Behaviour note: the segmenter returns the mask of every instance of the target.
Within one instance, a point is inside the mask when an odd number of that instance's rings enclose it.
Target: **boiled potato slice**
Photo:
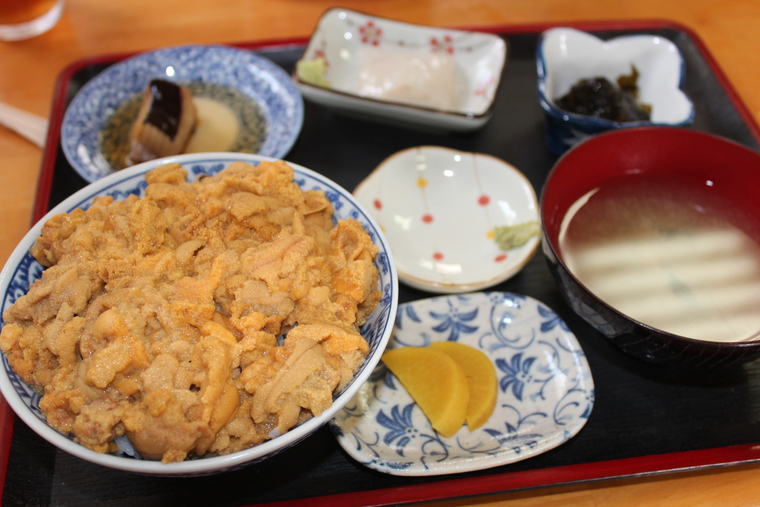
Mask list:
[[[497,379],[494,366],[490,358],[481,351],[473,347],[456,342],[448,341],[430,343],[430,347],[445,353],[455,360],[463,370],[467,379],[470,393],[470,401],[467,409],[466,420],[469,430],[472,431],[480,427],[487,422],[495,408],[497,399]]]
[[[381,359],[401,383],[429,420],[433,428],[443,437],[451,437],[461,428],[465,421],[469,399],[469,388],[465,372],[449,355],[439,350],[423,347],[402,347],[385,352]]]

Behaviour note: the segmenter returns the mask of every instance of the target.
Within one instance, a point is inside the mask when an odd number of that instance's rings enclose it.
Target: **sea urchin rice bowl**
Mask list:
[[[395,306],[395,281],[381,237],[359,209],[343,210],[353,216],[330,217],[332,195],[310,189],[301,167],[294,172],[286,163],[263,160],[255,167],[226,160],[226,171],[185,184],[184,169],[197,174],[198,164],[142,168],[150,185],[138,184],[138,191],[151,199],[127,196],[122,202],[112,202],[110,197],[91,200],[84,210],[46,220],[19,248],[29,247],[41,230],[44,239],[31,250],[46,265],[68,258],[66,268],[49,267],[41,277],[57,279],[33,288],[9,307],[21,293],[5,294],[3,349],[21,378],[38,389],[60,383],[61,388],[47,387],[43,398],[30,404],[45,413],[49,425],[62,433],[74,433],[77,442],[96,452],[124,452],[124,435],[143,458],[164,459],[164,466],[183,465],[184,457],[204,456],[203,462],[240,454],[286,436],[317,420],[300,438],[326,421],[358,380],[377,361],[374,354],[386,341]],[[130,245],[123,253],[108,253],[108,241]],[[99,255],[109,258],[105,265],[83,274]],[[95,230],[117,231],[118,240],[100,238]],[[97,227],[72,228],[72,222],[87,222],[87,215]],[[276,210],[269,219],[255,218],[264,209]],[[222,234],[214,235],[207,226],[222,223]],[[285,190],[274,198],[270,192],[279,185]],[[64,251],[67,243],[76,243],[75,253]],[[203,197],[185,195],[204,187]],[[7,398],[20,398],[16,388]],[[184,265],[189,271],[173,270]]]

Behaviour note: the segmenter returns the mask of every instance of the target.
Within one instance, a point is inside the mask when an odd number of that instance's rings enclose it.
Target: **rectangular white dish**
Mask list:
[[[493,34],[422,26],[392,20],[334,7],[323,14],[292,76],[296,86],[306,99],[346,114],[402,125],[420,127],[444,131],[470,131],[482,127],[491,116],[495,97],[507,57],[507,45],[502,38]]]

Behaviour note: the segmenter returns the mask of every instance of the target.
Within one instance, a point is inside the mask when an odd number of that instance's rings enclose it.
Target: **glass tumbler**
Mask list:
[[[0,40],[9,41],[27,39],[43,33],[51,29],[60,19],[63,8],[64,0],[0,0]]]

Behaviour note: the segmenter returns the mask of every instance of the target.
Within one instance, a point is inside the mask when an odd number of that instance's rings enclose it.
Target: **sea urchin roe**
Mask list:
[[[651,113],[651,106],[637,103],[638,88],[636,84],[638,77],[638,70],[632,66],[632,73],[627,76],[619,76],[617,86],[605,78],[599,77],[579,80],[566,95],[557,100],[557,106],[568,112],[605,119],[618,122],[649,121]]]
[[[378,273],[373,261],[378,250],[359,222],[349,219],[333,223],[333,207],[322,191],[302,191],[293,180],[293,169],[284,162],[261,162],[257,167],[237,162],[217,174],[188,183],[183,168],[173,163],[148,172],[144,199],[131,195],[122,201],[98,197],[87,210],[80,209],[48,219],[30,253],[46,268],[39,280],[4,313],[0,347],[17,375],[42,396],[39,405],[51,428],[74,436],[80,444],[99,452],[116,452],[115,438],[125,434],[142,457],[170,462],[184,460],[188,455],[227,454],[255,446],[330,408],[334,393],[346,387],[370,350],[359,330],[379,302]]]

